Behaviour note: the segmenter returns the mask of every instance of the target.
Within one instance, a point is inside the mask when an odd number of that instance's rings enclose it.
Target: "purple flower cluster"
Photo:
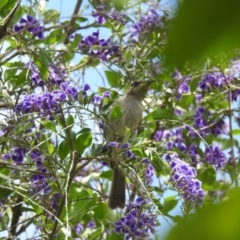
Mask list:
[[[79,222],[75,225],[74,230],[77,235],[78,235],[84,230],[84,226]]]
[[[50,206],[55,214],[56,212],[57,214],[57,211],[59,207],[59,202],[61,198],[61,194],[60,193],[57,193],[53,194],[53,195],[51,199]]]
[[[199,83],[199,88],[203,90],[206,90],[212,87],[220,88],[221,87],[225,85],[226,85],[226,80],[228,83],[231,79],[231,77],[230,76],[226,76],[221,72],[217,71],[217,68],[216,71],[203,74]]]
[[[216,167],[216,169],[222,168],[225,164],[227,159],[225,153],[221,151],[219,147],[211,145],[205,149],[205,153],[204,154],[206,161]]]
[[[110,99],[111,93],[110,91],[105,91],[102,96],[101,96],[97,94],[95,94],[92,100],[92,103],[97,106],[98,105],[102,104],[104,98],[106,98]]]
[[[183,198],[186,204],[192,206],[192,207],[201,205],[203,201],[204,197],[204,191],[201,187],[201,183],[199,180],[195,179],[196,177],[196,172],[195,168],[191,167],[186,163],[182,161],[179,159],[177,154],[171,154],[170,157],[171,161],[170,162],[170,166],[172,169],[170,180],[178,190],[180,194]]]
[[[35,194],[39,193],[43,194],[47,194],[52,191],[51,190],[50,186],[48,184],[48,180],[46,176],[47,171],[48,172],[46,168],[43,164],[44,159],[40,152],[36,151],[32,151],[30,155],[31,159],[35,162],[37,170],[40,173],[32,175],[31,184],[31,192],[33,192]]]
[[[141,161],[144,167],[144,176],[146,180],[146,184],[148,185],[152,183],[153,182],[154,172],[154,168],[151,164],[149,160],[150,159],[145,158],[143,159],[141,160],[143,161]]]
[[[200,135],[204,136],[209,133],[209,129],[206,128],[207,124],[207,122],[206,118],[210,116],[210,112],[205,109],[206,108],[200,107],[196,110],[194,117],[194,124],[199,130]]]
[[[17,164],[23,164],[25,155],[27,151],[26,149],[18,147],[17,147],[11,152],[7,153],[4,155],[4,159],[8,160],[11,159]]]
[[[42,39],[44,38],[43,33],[44,29],[43,28],[40,24],[38,20],[36,20],[33,16],[29,15],[27,15],[26,18],[20,18],[19,23],[15,25],[14,24],[13,31],[15,32],[19,32],[23,30],[26,30],[31,33],[35,36],[36,36],[40,39]]]
[[[67,75],[66,76],[66,71],[59,66],[57,67],[52,64],[49,67],[49,75],[48,80],[51,84],[55,85],[59,85],[63,82]],[[45,83],[41,78],[40,72],[38,68],[33,62],[34,61],[31,61],[25,65],[31,70],[30,79],[35,85],[40,86],[44,86],[45,84]]]
[[[123,26],[126,22],[127,24],[127,15],[123,12],[115,11],[107,12],[107,9],[105,5],[104,4],[100,4],[96,9],[97,10],[92,12],[92,16],[96,18],[97,20],[95,21],[99,24],[103,24],[108,20],[118,23],[122,24]]]
[[[198,132],[199,132],[201,136],[206,136],[206,135],[211,133],[215,135],[216,136],[226,133],[226,124],[224,120],[222,119],[215,123],[211,128],[210,128],[206,126],[211,125],[211,120],[207,121],[211,114],[209,111],[202,107],[199,107],[196,111],[194,117],[194,126],[198,128]],[[197,135],[191,129],[190,131],[190,135],[191,137],[195,137]]]
[[[132,37],[140,35],[143,35],[154,29],[158,27],[163,28],[163,26],[162,17],[157,13],[155,9],[150,9],[150,10],[146,16],[141,16],[140,20],[136,23],[131,26],[130,31],[130,36]]]
[[[103,39],[99,39],[99,30],[97,31],[92,33],[92,35],[90,35],[82,39],[78,47],[81,52],[88,55],[97,57],[98,58],[103,61],[106,61],[114,57],[119,57],[121,54],[119,48],[116,44],[112,44],[111,41],[111,39],[109,37],[107,40]]]
[[[60,103],[65,102],[63,101],[67,100],[67,96],[72,99],[77,100],[77,95],[78,93],[75,87],[70,86],[69,84],[64,82],[60,86],[62,90],[56,90],[50,93],[51,92],[45,92],[37,94],[33,94],[25,96],[21,103],[20,103],[16,106],[15,111],[18,113],[26,113],[39,112],[45,115],[51,114],[56,112],[60,110]]]
[[[85,229],[84,225],[79,222],[75,225],[74,230],[77,235],[80,235]],[[96,228],[96,224],[95,221],[91,220],[86,226],[86,228],[94,229]]]
[[[136,202],[136,208],[134,209],[133,205],[130,205],[131,210],[123,217],[119,220],[120,221],[115,222],[115,226],[114,231],[119,234],[123,234],[125,239],[129,240],[130,239],[145,239],[150,236],[149,235],[149,230],[153,235],[155,232],[155,227],[157,226],[156,219],[151,213],[141,213],[142,206],[146,204],[140,197]]]

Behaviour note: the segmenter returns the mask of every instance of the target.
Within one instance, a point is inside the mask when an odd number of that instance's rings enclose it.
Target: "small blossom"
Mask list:
[[[150,9],[150,10],[146,16],[141,16],[138,22],[132,25],[130,29],[130,36],[132,37],[140,35],[144,36],[143,35],[156,28],[163,28],[163,26],[162,17],[157,13],[155,9]]]
[[[25,29],[29,32],[33,34],[33,35],[39,37],[37,38],[42,39],[44,38],[43,33],[43,28],[40,24],[38,20],[36,20],[33,16],[29,15],[27,15],[26,18],[22,18],[20,19],[18,24],[14,25],[13,30],[15,32],[19,32]]]
[[[74,228],[75,233],[78,235],[84,230],[84,228],[82,224],[81,223],[77,223]]]
[[[87,225],[88,229],[89,228],[95,229],[96,228],[96,224],[95,221],[91,220],[93,221],[90,221]]]
[[[98,95],[99,94],[95,94],[92,100],[92,102],[94,105],[98,105],[102,103],[103,99],[103,97]]]
[[[105,91],[103,94],[104,99],[105,98],[108,98],[109,99],[111,95],[111,92],[109,91]]]
[[[223,167],[225,165],[226,161],[226,157],[225,153],[221,151],[219,147],[211,145],[205,149],[205,153],[204,153],[206,161],[214,166],[218,169]]]
[[[86,95],[87,91],[90,90],[90,85],[88,84],[84,84],[83,91],[83,95]]]
[[[117,142],[109,142],[109,145],[108,146],[112,148],[120,148],[121,144]]]

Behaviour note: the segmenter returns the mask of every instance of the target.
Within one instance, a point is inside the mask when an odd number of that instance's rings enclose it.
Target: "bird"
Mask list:
[[[143,111],[142,102],[146,95],[150,85],[156,81],[150,80],[146,81],[134,81],[130,86],[127,92],[121,97],[115,100],[112,106],[113,106],[108,115],[108,121],[105,125],[104,130],[104,135],[107,143],[115,141],[120,142],[124,139],[126,127],[130,129],[131,133],[130,139],[133,140],[137,135],[138,128],[141,124]],[[112,180],[108,202],[108,207],[111,209],[124,208],[125,204],[125,192],[126,178],[124,173],[121,169],[116,162],[112,161],[111,164],[111,168],[113,169],[113,173]],[[112,117],[114,110],[119,106],[121,109],[121,113],[114,118]],[[116,152],[112,151],[112,157],[117,159]]]

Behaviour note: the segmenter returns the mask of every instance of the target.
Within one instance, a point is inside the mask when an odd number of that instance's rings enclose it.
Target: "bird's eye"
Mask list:
[[[139,84],[140,83],[136,81],[132,83],[131,86],[137,87]]]

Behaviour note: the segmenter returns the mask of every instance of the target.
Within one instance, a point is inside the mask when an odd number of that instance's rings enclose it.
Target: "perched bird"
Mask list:
[[[4,19],[0,21],[0,39],[4,37],[6,35],[8,26],[18,8],[20,4],[20,0],[19,0],[16,5],[15,5],[11,11]]]
[[[126,127],[131,130],[131,139],[136,138],[137,132],[142,120],[142,111],[143,113],[142,105],[142,101],[145,97],[149,87],[154,81],[135,81],[131,84],[130,88],[125,95],[116,100],[113,104],[113,108],[109,114],[109,122],[105,125],[104,130],[104,135],[106,139],[107,143],[115,141],[121,141],[125,135]],[[114,209],[118,207],[123,208],[125,204],[125,184],[126,179],[124,173],[114,161],[111,165],[113,171],[113,175],[108,205],[110,209]],[[111,117],[116,106],[120,106],[121,110],[121,114],[114,118]],[[113,157],[117,157],[113,150],[112,155]]]

